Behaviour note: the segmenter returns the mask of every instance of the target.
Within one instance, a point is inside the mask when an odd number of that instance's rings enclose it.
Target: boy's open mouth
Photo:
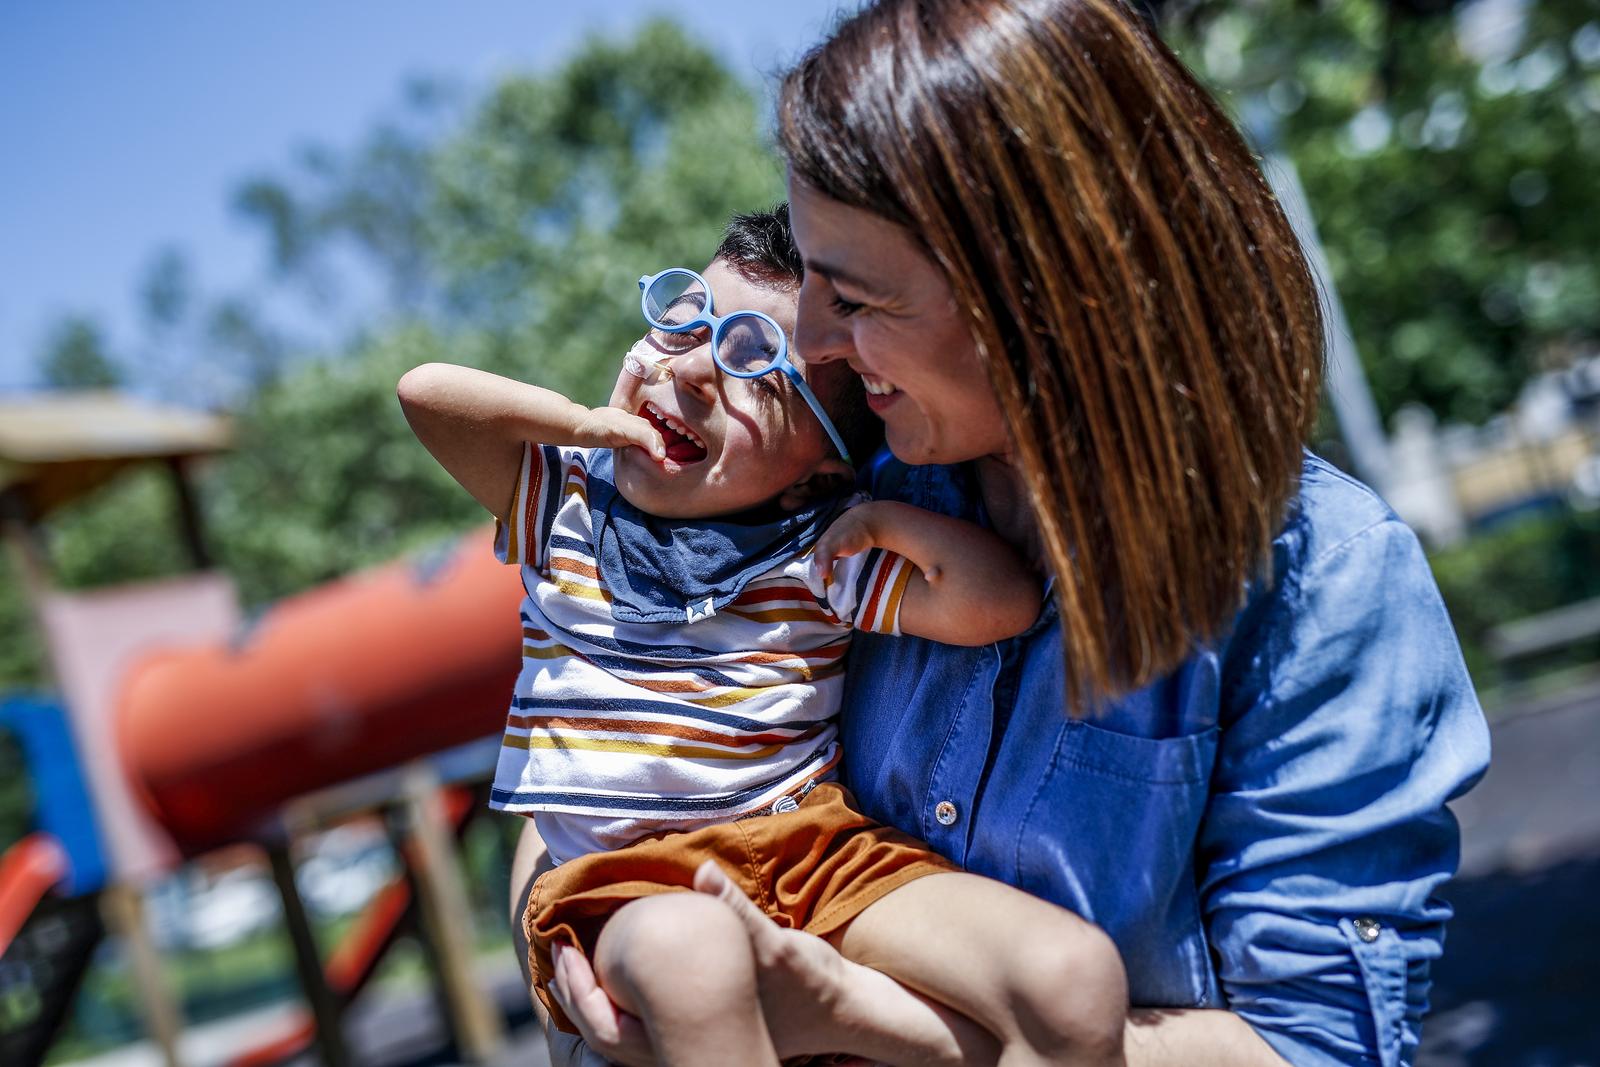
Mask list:
[[[705,459],[708,453],[704,445],[694,433],[671,416],[646,401],[640,408],[637,414],[646,419],[662,434],[666,456],[679,464],[693,463]]]

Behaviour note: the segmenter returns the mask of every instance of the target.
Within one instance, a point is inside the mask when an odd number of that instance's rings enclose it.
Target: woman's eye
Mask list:
[[[831,306],[837,316],[843,318],[847,318],[861,311],[865,305],[861,303],[849,301],[835,294],[831,302]]]

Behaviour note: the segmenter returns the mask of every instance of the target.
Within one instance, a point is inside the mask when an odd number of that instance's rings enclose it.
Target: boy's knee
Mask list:
[[[1054,909],[1046,921],[1034,927],[1023,943],[1012,947],[1008,997],[1019,1035],[1046,1062],[1119,1062],[1127,1010],[1126,974],[1117,947],[1101,929],[1064,910]]]
[[[640,1002],[714,1003],[747,992],[754,994],[755,962],[747,931],[736,915],[716,898],[684,891],[645,898],[628,903],[606,924],[596,951],[596,971],[607,988],[618,986]]]

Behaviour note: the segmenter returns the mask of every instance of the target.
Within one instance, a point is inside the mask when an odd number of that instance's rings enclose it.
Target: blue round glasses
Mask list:
[[[671,333],[686,333],[705,327],[711,330],[712,357],[719,370],[733,377],[751,379],[779,370],[786,374],[802,398],[807,402],[844,462],[854,465],[839,433],[796,366],[789,360],[787,340],[781,328],[770,316],[755,310],[740,310],[723,317],[715,314],[711,288],[699,274],[686,268],[671,268],[639,279],[643,318],[654,328]]]

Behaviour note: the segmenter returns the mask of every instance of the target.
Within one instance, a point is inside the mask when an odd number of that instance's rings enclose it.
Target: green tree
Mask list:
[[[122,374],[115,360],[109,353],[102,329],[96,320],[86,315],[74,314],[61,319],[51,331],[40,359],[40,374],[47,386],[62,389],[112,388],[121,383]]]
[[[1377,0],[1308,6],[1294,0],[1248,0],[1186,8],[1174,13],[1167,30],[1186,60],[1247,115],[1253,106],[1270,109],[1300,173],[1380,409],[1388,416],[1405,402],[1422,401],[1443,418],[1478,423],[1508,406],[1531,372],[1559,365],[1600,336],[1600,218],[1592,209],[1595,173],[1600,173],[1600,21],[1592,0],[1545,0],[1525,6],[1519,34],[1503,26],[1498,39],[1480,38],[1469,51],[1463,23],[1452,17],[1410,17]]]
[[[214,549],[251,604],[299,590],[488,519],[414,441],[394,399],[395,382],[411,366],[433,360],[463,362],[550,385],[591,404],[604,401],[623,353],[640,332],[636,278],[673,262],[701,265],[731,213],[770,204],[782,196],[781,175],[764,135],[758,95],[674,25],[658,20],[623,40],[592,39],[551,72],[506,78],[470,107],[457,108],[448,92],[412,84],[406,120],[386,120],[349,150],[304,149],[287,173],[251,180],[234,201],[264,236],[270,270],[259,291],[203,303],[179,256],[162,254],[144,279],[147,318],[175,337],[198,322],[186,343],[205,360],[227,359],[253,386],[237,415],[236,452],[211,464],[200,485]],[[184,566],[170,520],[170,489],[152,471],[84,502],[52,522],[51,552],[70,586],[169,573]],[[352,315],[349,331],[312,357],[289,363],[293,331],[263,314],[266,293],[288,289]],[[340,304],[340,294],[361,286],[338,275],[352,247],[381,284],[377,302]]]

